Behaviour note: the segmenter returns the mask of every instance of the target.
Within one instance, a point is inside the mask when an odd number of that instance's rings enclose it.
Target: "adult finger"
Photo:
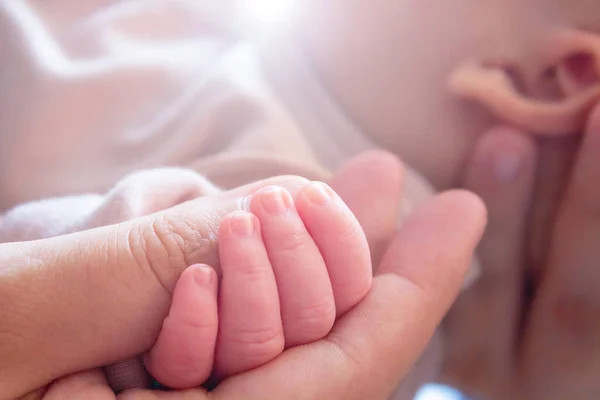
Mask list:
[[[474,395],[487,395],[508,389],[507,383],[515,357],[525,271],[524,248],[526,229],[526,218],[530,205],[536,166],[536,151],[534,143],[526,135],[508,128],[497,128],[491,130],[481,138],[474,151],[474,155],[467,166],[464,186],[481,197],[488,208],[488,224],[478,249],[478,255],[482,268],[481,275],[474,285],[459,297],[445,321],[447,343],[445,373],[452,383]]]
[[[336,324],[327,339],[305,346],[288,350],[272,363],[224,382],[213,394],[216,399],[240,398],[257,399],[303,398],[310,399],[385,399],[390,395],[398,381],[408,370],[420,355],[441,319],[458,293],[485,224],[485,210],[479,198],[464,192],[452,192],[435,197],[409,217],[393,241],[383,260],[370,292],[365,299]]]
[[[533,306],[531,323],[526,336],[524,360],[524,370],[530,382],[530,398],[556,399],[573,398],[589,398],[600,389],[600,382],[597,378],[600,367],[600,294],[598,287],[600,283],[600,272],[597,267],[600,256],[598,241],[600,234],[600,160],[600,107],[597,107],[591,116],[569,184],[556,221],[547,265],[541,280],[541,286]]]
[[[281,177],[267,180],[217,195],[192,201],[163,212],[121,224],[34,242],[0,244],[0,352],[0,394],[11,399],[70,373],[109,364],[147,351],[154,342],[169,308],[173,288],[183,270],[194,263],[218,266],[217,246],[219,224],[225,214],[244,208],[244,199],[266,186],[280,185],[294,195],[308,181],[295,177]]]
[[[534,188],[533,206],[531,207],[528,219],[529,225],[528,255],[530,260],[528,267],[534,281],[542,274],[546,263],[556,217],[569,181],[573,164],[580,142],[580,136],[570,136],[554,138],[536,138],[538,153],[538,165]]]
[[[356,157],[340,168],[331,180],[330,185],[343,200],[355,215],[363,229],[368,240],[374,265],[378,265],[384,251],[397,228],[404,181],[403,167],[397,157],[385,151],[376,150],[363,153]]]

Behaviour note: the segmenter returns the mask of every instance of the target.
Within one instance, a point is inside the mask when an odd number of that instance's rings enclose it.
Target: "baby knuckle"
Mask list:
[[[270,280],[272,273],[270,265],[264,265],[262,260],[258,260],[249,258],[243,262],[236,266],[236,272],[245,283],[246,285],[250,286],[257,283],[264,282]]]
[[[296,318],[296,322],[298,325],[298,330],[303,333],[303,335],[311,338],[311,340],[317,340],[327,335],[332,328],[336,317],[336,310],[334,301],[331,299],[302,307],[299,311]]]
[[[206,229],[198,229],[185,222],[163,216],[156,216],[151,219],[150,223],[134,227],[129,231],[128,240],[128,245],[138,265],[152,272],[167,291],[171,293],[179,276],[188,266],[205,261],[207,255],[216,248],[216,241]]]
[[[336,282],[335,292],[337,297],[338,296],[345,298],[347,303],[356,304],[367,295],[372,285],[373,277],[372,269],[370,264],[365,264],[366,266],[362,275],[354,277],[353,279],[340,280]]]
[[[218,319],[209,315],[204,315],[200,318],[196,315],[191,315],[178,320],[173,320],[168,316],[163,325],[163,329],[169,325],[174,331],[185,329],[189,332],[195,332],[196,336],[201,336],[205,333],[211,333],[218,328]]]
[[[251,329],[237,330],[235,333],[234,331],[229,339],[236,346],[245,358],[252,359],[257,359],[276,354],[284,350],[285,345],[284,335],[281,327],[273,326]]]
[[[364,238],[365,246],[367,242],[364,233],[358,222],[354,221],[346,221],[342,226],[337,236],[341,244],[348,245],[350,249],[356,249],[356,251],[362,251],[362,249],[356,247],[357,243]]]
[[[313,244],[312,239],[307,232],[293,232],[295,233],[281,236],[281,241],[279,245],[279,251],[283,253],[293,253],[306,248],[312,244]]]

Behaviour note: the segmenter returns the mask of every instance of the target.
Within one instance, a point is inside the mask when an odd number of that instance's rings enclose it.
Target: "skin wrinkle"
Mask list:
[[[130,250],[132,244],[130,233],[132,229],[118,224],[117,232],[111,233],[105,243],[106,249],[100,253],[105,254],[104,260],[105,265],[115,265],[119,266],[126,265],[130,262],[131,258],[135,258],[135,253],[132,249],[128,252],[123,251],[118,247],[123,245],[123,243],[128,243]],[[136,282],[144,281],[149,275],[151,279],[159,279],[155,276],[154,271],[146,269],[140,267],[138,268],[139,278]],[[125,285],[131,293],[135,293],[135,285],[139,283],[129,283],[121,281],[120,283]],[[118,272],[116,269],[109,273],[113,274],[115,281],[118,277]],[[168,291],[163,287],[167,296],[169,295]],[[128,238],[128,240],[119,240],[124,237]],[[139,266],[139,262],[137,260],[135,264]]]
[[[431,8],[431,2],[374,0],[365,6],[358,0],[333,0],[314,3],[317,10],[326,10],[311,28],[313,32],[328,32],[329,36],[305,41],[324,85],[330,90],[345,110],[381,144],[398,153],[435,184],[438,189],[449,187],[457,183],[465,165],[464,159],[481,133],[498,119],[478,104],[457,99],[446,91],[447,77],[459,63],[474,57],[506,61],[523,82],[523,96],[536,98],[536,76],[549,66],[540,54],[553,43],[543,41],[559,27],[569,26],[598,13],[598,3],[593,1],[505,0],[478,1],[474,0],[455,0]],[[57,98],[62,89],[52,87],[46,100],[58,104]],[[178,249],[176,239],[172,246],[175,252],[202,254],[203,249]],[[557,13],[558,8],[582,10],[585,4],[586,16],[574,17],[581,12]],[[40,127],[36,125],[35,102],[32,102],[31,133]],[[156,255],[157,261],[169,258],[168,248]],[[19,175],[14,182],[30,182],[26,175]],[[235,143],[227,142],[218,149],[236,148]],[[207,239],[212,244],[218,238],[207,232]],[[4,185],[5,192],[21,194],[13,191],[10,185]],[[102,104],[98,104],[98,115],[102,116]],[[37,170],[32,167],[30,173],[34,178]],[[47,116],[36,116],[41,121],[46,121]],[[15,135],[26,132],[15,128]],[[166,245],[158,238],[158,247]],[[167,230],[177,225],[171,221]],[[25,170],[17,164],[15,171]],[[233,163],[232,172],[240,165]],[[486,98],[474,100],[485,103]],[[364,27],[360,33],[356,26]],[[70,139],[85,137],[75,135]],[[541,231],[547,235],[549,229]]]
[[[141,261],[142,266],[151,270],[168,294],[172,295],[176,280],[177,271],[183,271],[188,265],[186,262],[185,250],[183,244],[182,234],[176,231],[168,221],[163,220],[159,217],[152,217],[152,222],[149,229],[144,231],[139,235],[130,236],[130,246],[138,255],[137,259]],[[164,265],[170,265],[173,269],[173,273],[168,276],[164,276],[159,273]],[[136,244],[136,239],[140,242]]]

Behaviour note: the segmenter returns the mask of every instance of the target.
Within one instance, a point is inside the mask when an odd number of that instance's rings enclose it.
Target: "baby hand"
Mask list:
[[[244,372],[268,363],[288,348],[314,342],[326,336],[339,316],[347,312],[365,296],[371,286],[372,272],[369,247],[361,226],[348,208],[332,189],[321,183],[312,183],[301,190],[294,201],[288,192],[278,187],[266,188],[255,194],[250,201],[251,213],[240,211],[228,215],[221,224],[219,255],[223,274],[217,307],[217,278],[213,270],[203,266],[192,266],[181,276],[174,293],[171,309],[155,345],[146,358],[146,368],[164,386],[180,389],[200,386],[212,374],[219,379]]]

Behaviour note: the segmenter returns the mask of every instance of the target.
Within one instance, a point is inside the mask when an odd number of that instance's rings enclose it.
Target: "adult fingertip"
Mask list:
[[[371,150],[355,157],[339,169],[331,181],[331,185],[355,216],[362,227],[369,242],[374,263],[377,264],[389,240],[396,228],[399,215],[402,193],[408,182],[405,182],[405,171],[399,159],[391,153],[381,150]]]
[[[486,227],[488,215],[487,208],[482,198],[473,192],[465,189],[453,189],[438,195],[439,204],[443,203],[448,209],[448,213],[453,213],[457,218],[462,220],[462,226],[471,229],[472,237],[477,241],[479,241]]]
[[[403,165],[397,156],[384,150],[371,150],[357,156],[339,169],[332,180],[332,185],[345,201],[345,192],[353,192],[364,186],[387,192],[393,191],[396,197],[400,197],[404,170]],[[349,176],[353,177],[354,186],[342,185]]]
[[[519,184],[535,166],[537,159],[537,149],[533,138],[519,130],[513,128],[500,126],[491,129],[482,136],[475,149],[473,158],[467,170],[465,185],[471,189],[479,189],[488,190],[498,187],[497,183],[508,184],[514,183]]]
[[[471,227],[472,231],[470,235],[472,239],[471,245],[474,253],[475,248],[480,242],[486,229],[488,218],[488,210],[483,199],[473,192],[463,189],[451,191],[447,194],[453,197],[452,201],[460,202],[460,207],[464,208],[468,214],[464,220],[464,224]],[[468,288],[478,279],[481,274],[481,268],[479,260],[475,254],[473,256],[463,282],[462,289]]]
[[[398,156],[388,151],[378,149],[367,151],[355,157],[351,163],[348,166],[365,163],[367,164],[370,171],[378,171],[382,170],[389,171],[394,171],[400,174],[402,170],[403,165]]]

